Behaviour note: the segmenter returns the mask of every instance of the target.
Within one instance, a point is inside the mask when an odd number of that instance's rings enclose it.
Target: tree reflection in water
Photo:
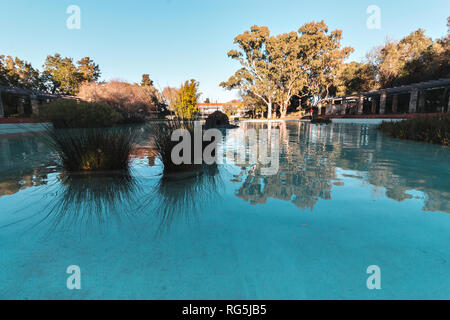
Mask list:
[[[292,123],[280,122],[272,126],[280,128],[280,144],[279,171],[273,176],[262,176],[260,165],[252,163],[240,166],[235,163],[229,163],[232,170],[240,167],[240,172],[230,179],[236,188],[235,196],[252,204],[265,204],[270,197],[290,202],[300,209],[313,209],[319,200],[331,200],[335,188],[345,187],[348,182],[357,179],[361,181],[360,187],[369,187],[375,192],[382,192],[382,196],[398,201],[403,201],[416,197],[423,197],[423,211],[437,211],[450,213],[450,193],[448,161],[450,150],[446,147],[396,140],[383,135],[374,128],[364,124],[351,124],[312,125],[308,123]],[[75,175],[59,174],[57,183],[53,183],[57,171],[54,161],[48,159],[48,150],[41,144],[32,144],[38,139],[30,135],[0,140],[0,161],[0,196],[13,195],[28,187],[39,195],[39,201],[45,202],[52,196],[49,205],[35,214],[33,220],[39,219],[38,225],[50,225],[51,230],[72,228],[78,226],[85,230],[99,229],[108,226],[111,221],[120,221],[141,213],[156,216],[160,231],[167,230],[175,220],[191,220],[209,205],[214,204],[223,192],[221,187],[225,182],[221,176],[228,176],[219,165],[204,166],[200,171],[180,176],[161,175],[156,184],[143,185],[139,175],[133,174],[140,169],[135,165],[133,172]],[[155,166],[155,154],[146,137],[132,156],[146,166]],[[266,128],[268,124],[241,123],[241,128],[227,131],[223,144],[235,149],[243,147],[234,142],[234,138],[245,134],[246,128]],[[28,199],[23,204],[30,208],[35,206]],[[156,158],[155,173],[161,164]],[[25,213],[26,207],[14,209]],[[57,191],[51,196],[49,190]],[[419,195],[411,190],[423,193]],[[353,196],[347,194],[348,200]]]
[[[291,202],[301,209],[312,209],[319,200],[331,200],[333,187],[343,187],[349,178],[355,178],[379,191],[384,190],[383,195],[398,202],[413,198],[409,191],[414,190],[424,192],[424,211],[438,211],[450,213],[450,187],[448,179],[442,179],[448,172],[448,168],[436,166],[436,164],[444,164],[450,153],[448,148],[425,144],[400,141],[386,136],[373,127],[363,124],[348,124],[314,125],[307,123],[280,123],[270,125],[280,128],[280,157],[278,174],[271,176],[263,176],[258,165],[243,166],[240,173],[234,176],[232,182],[241,184],[236,191],[236,196],[252,204],[264,204],[270,198]],[[268,124],[251,124],[250,128],[266,128]],[[342,174],[343,171],[351,171],[355,174]],[[236,135],[245,134],[237,131]]]

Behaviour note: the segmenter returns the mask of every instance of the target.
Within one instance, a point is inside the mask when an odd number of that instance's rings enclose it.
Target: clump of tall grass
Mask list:
[[[194,138],[195,122],[188,120],[173,120],[148,125],[148,129],[153,140],[152,141],[154,148],[164,167],[164,174],[180,172],[193,171],[201,170],[204,165],[203,160],[201,164],[195,162],[194,148],[195,140]],[[172,151],[176,145],[180,143],[179,141],[172,141],[172,133],[179,129],[184,129],[190,136],[190,163],[175,164],[172,158]],[[202,139],[202,150],[211,142],[204,142]],[[200,134],[203,134],[203,127]]]
[[[69,172],[92,171],[105,171],[128,170],[131,153],[138,135],[137,130],[129,130],[129,128],[116,128],[102,129],[96,128],[74,129],[56,129],[49,127],[46,130],[46,140],[55,152],[65,170]]]
[[[384,122],[378,127],[381,131],[395,138],[405,139],[449,146],[450,144],[450,114],[442,115],[415,118],[396,122]]]

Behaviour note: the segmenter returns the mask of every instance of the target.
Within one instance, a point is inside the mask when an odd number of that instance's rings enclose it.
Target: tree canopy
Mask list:
[[[419,29],[399,40],[387,40],[384,45],[374,48],[367,53],[365,61],[360,63],[352,62],[344,65],[339,72],[338,83],[335,89],[337,95],[352,94],[357,92],[368,91],[372,89],[387,88],[448,77],[450,77],[450,28],[446,36],[434,40],[426,36],[425,30]],[[446,25],[450,27],[450,17]]]
[[[153,86],[153,82],[150,78],[149,74],[144,74],[142,75],[141,86],[146,87],[151,87]]]
[[[198,90],[199,83],[193,79],[184,82],[176,93],[176,97],[174,106],[174,110],[179,118],[184,119],[190,119],[194,118],[196,111],[197,113],[197,108],[198,100],[201,94]]]
[[[7,86],[11,86],[33,90],[45,90],[42,76],[38,70],[32,67],[31,63],[25,61],[15,57],[0,55],[0,84]]]
[[[278,107],[281,117],[286,115],[291,99],[295,96],[301,97],[306,96],[327,96],[332,85],[336,85],[339,67],[343,64],[343,60],[349,56],[353,49],[349,47],[341,48],[342,34],[341,30],[329,31],[325,22],[309,22],[296,31],[275,36],[271,36],[268,27],[252,26],[250,30],[236,37],[234,41],[238,46],[240,50],[231,50],[227,55],[242,65],[229,80],[220,84],[227,89],[239,89],[244,92],[244,96],[260,99],[267,107],[268,118],[272,117],[274,107]]]
[[[78,93],[81,84],[86,83],[97,82],[101,74],[99,66],[89,57],[85,57],[74,63],[72,58],[63,57],[59,54],[47,56],[41,72],[33,67],[30,63],[15,57],[0,55],[0,84],[10,86],[33,90],[34,91],[47,92],[56,94],[75,95]]]

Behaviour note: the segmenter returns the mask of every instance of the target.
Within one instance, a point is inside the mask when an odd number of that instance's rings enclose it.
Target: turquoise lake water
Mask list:
[[[259,164],[236,164],[232,158],[201,176],[167,181],[161,180],[162,164],[148,153],[148,141],[144,136],[134,155],[131,175],[105,174],[68,178],[64,176],[53,155],[37,133],[0,136],[0,299],[450,299],[450,148],[390,138],[380,133],[372,123],[337,123],[319,126],[298,122],[280,122],[269,125],[280,132],[279,170],[273,175],[263,175]],[[238,140],[250,130],[267,128],[267,123],[241,123],[240,128],[224,131],[224,140],[221,146],[229,151],[237,151],[245,147]],[[66,268],[75,264],[81,268],[81,290],[68,290]],[[366,269],[372,265],[380,266],[381,273],[381,290],[368,290]]]

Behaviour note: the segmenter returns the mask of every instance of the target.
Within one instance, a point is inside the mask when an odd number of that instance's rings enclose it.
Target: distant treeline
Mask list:
[[[42,72],[34,67],[28,62],[16,57],[0,55],[0,84],[42,92],[66,95],[76,95],[80,87],[83,83],[97,82],[101,74],[99,66],[89,57],[85,57],[74,63],[72,58],[63,57],[59,54],[47,56],[43,68]]]

